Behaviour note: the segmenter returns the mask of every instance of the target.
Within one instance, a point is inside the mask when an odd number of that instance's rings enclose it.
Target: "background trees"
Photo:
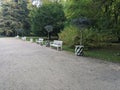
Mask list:
[[[39,36],[43,36],[47,35],[47,33],[45,29],[43,28],[47,25],[51,25],[53,26],[53,30],[52,35],[57,35],[60,31],[60,30],[64,28],[64,25],[65,17],[62,5],[58,3],[50,3],[48,4],[44,4],[38,8],[34,7],[30,14],[31,22],[31,26],[32,32]]]
[[[82,39],[85,41],[83,41],[85,46],[96,47],[102,47],[107,46],[104,44],[109,44],[111,42],[120,42],[119,38],[120,34],[120,26],[119,28],[120,22],[120,1],[118,0],[68,0],[64,5],[64,11],[67,19],[66,23],[67,23],[65,27],[67,27],[68,27],[70,23],[71,25],[71,21],[78,18],[88,18],[86,19],[90,20],[90,27],[83,30],[83,37],[86,37]],[[69,30],[70,29],[66,28],[65,28],[66,34],[67,33],[69,33]],[[64,33],[63,31],[59,36],[64,36]],[[78,38],[77,42],[80,38],[80,37],[78,34]],[[63,35],[61,35],[62,33],[63,33]],[[70,45],[69,43],[68,45]],[[87,38],[88,37],[90,38]]]
[[[26,1],[22,1],[18,0],[19,1],[9,2],[3,2],[2,5],[1,20],[0,18],[1,24],[0,22],[0,27],[3,32],[3,34],[9,36],[13,36],[19,34],[29,34],[30,30],[29,20],[28,16],[29,10],[27,8],[27,3]]]
[[[120,11],[119,13],[120,9],[120,1],[118,0],[93,0],[94,4],[92,5],[95,5],[97,10],[99,11],[96,13],[97,15],[95,19],[96,20],[95,25],[96,28],[100,31],[104,33],[107,33],[109,35],[114,35],[112,36],[117,38],[118,39],[116,40],[120,42],[120,36],[119,38],[120,32],[120,26],[119,28],[120,22]]]
[[[27,2],[23,0],[12,0],[15,2],[10,2],[10,0],[5,0],[3,1],[8,1],[2,4],[2,10],[0,20],[0,32],[3,32],[3,34],[8,35],[8,34],[13,35],[19,34],[30,35],[30,31],[32,34],[32,35],[43,36],[47,36],[47,33],[44,27],[47,25],[52,25],[53,27],[53,31],[51,34],[57,37],[58,33],[62,33],[60,35],[65,33],[69,33],[69,25],[71,25],[71,21],[72,21],[79,18],[85,18],[85,19],[90,21],[90,26],[85,28],[84,32],[83,30],[84,36],[84,37],[88,37],[89,35],[89,38],[84,39],[84,42],[89,42],[89,44],[87,43],[83,43],[87,45],[93,45],[91,44],[95,41],[99,43],[103,42],[107,43],[112,42],[120,42],[120,0],[42,0],[38,0],[40,4],[37,6],[31,4],[30,3],[28,8],[28,2]],[[65,32],[60,32],[63,28],[65,31]],[[80,34],[76,37],[79,38],[80,38]],[[93,40],[93,35],[94,37],[96,34],[96,36]],[[78,42],[77,40],[74,41]],[[29,23],[30,21],[30,25]],[[30,30],[31,28],[31,32]]]

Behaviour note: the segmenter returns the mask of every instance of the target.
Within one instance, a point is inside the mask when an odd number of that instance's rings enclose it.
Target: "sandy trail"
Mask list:
[[[115,64],[95,59],[75,56],[74,54],[63,51],[59,51],[43,46],[38,45],[34,43],[32,43],[18,39],[10,38],[0,38],[0,90],[120,90],[120,65]]]

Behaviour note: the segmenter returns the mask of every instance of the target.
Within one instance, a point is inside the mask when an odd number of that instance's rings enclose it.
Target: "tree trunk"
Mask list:
[[[118,13],[115,12],[114,16],[115,20],[115,23],[117,26],[118,22]]]

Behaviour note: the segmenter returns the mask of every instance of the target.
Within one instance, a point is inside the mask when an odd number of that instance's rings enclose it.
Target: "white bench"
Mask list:
[[[50,43],[50,47],[57,47],[57,50],[59,50],[59,47],[62,51],[62,45],[63,41],[55,40],[54,41]]]
[[[44,39],[42,38],[38,38],[40,39],[36,40],[36,43],[42,45],[43,45],[43,43]]]
[[[19,37],[19,35],[18,35],[14,38],[18,39]]]
[[[32,43],[33,42],[33,38],[30,38],[30,42]]]
[[[21,38],[22,40],[26,41],[26,37],[25,36]]]

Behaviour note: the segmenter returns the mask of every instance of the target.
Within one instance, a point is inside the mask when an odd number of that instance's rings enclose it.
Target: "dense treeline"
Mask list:
[[[71,37],[72,37],[72,33],[71,36],[67,36],[65,33],[72,32],[70,31],[71,27],[70,25],[69,27],[69,22],[71,22],[73,20],[78,19],[77,24],[80,24],[76,26],[79,26],[80,26],[81,22],[83,18],[87,18],[88,21],[89,19],[90,25],[90,26],[83,29],[82,26],[81,28],[79,27],[79,30],[83,32],[78,32],[81,33],[82,33],[83,44],[87,46],[94,47],[101,47],[105,46],[111,42],[120,42],[120,1],[118,0],[69,0],[65,5],[64,11],[67,18],[67,23],[68,23],[64,31],[60,34],[60,37],[68,46],[69,44],[70,46],[71,42],[67,40],[66,41],[64,37],[70,38]],[[73,40],[71,47],[74,45],[79,43],[78,41],[80,40],[81,36],[80,36],[81,34],[77,35],[76,36],[76,37],[72,38]],[[74,29],[72,30],[75,32],[76,29]]]
[[[33,33],[39,36],[43,36],[47,35],[47,31],[45,30],[45,26],[50,25],[54,26],[53,27],[53,32],[51,34],[55,36],[59,33],[61,29],[63,29],[64,26],[65,16],[62,5],[58,3],[48,3],[50,4],[45,4],[38,8],[35,7],[35,9],[34,7],[30,13],[31,25],[31,29]]]
[[[1,11],[0,26],[0,30],[2,35],[9,36],[14,36],[18,34],[22,35],[25,34],[25,35],[30,33],[29,29],[30,29],[29,19],[28,17],[29,11],[27,7],[27,2],[23,0],[21,0],[17,1],[19,0],[12,2],[2,2],[1,8],[2,6]]]
[[[14,0],[14,2],[10,2],[4,3],[2,4],[0,24],[0,32],[5,35],[10,35],[12,34],[13,36],[17,34],[22,35],[29,35],[46,36],[47,34],[45,27],[47,25],[52,25],[53,27],[53,32],[49,35],[56,36],[59,34],[59,39],[63,40],[65,44],[70,46],[71,47],[75,45],[75,44],[79,44],[79,42],[82,38],[82,44],[92,47],[100,47],[105,46],[109,43],[114,42],[120,42],[120,0],[64,0],[42,0],[41,4],[38,6],[34,6],[30,3],[27,2],[23,0]]]

